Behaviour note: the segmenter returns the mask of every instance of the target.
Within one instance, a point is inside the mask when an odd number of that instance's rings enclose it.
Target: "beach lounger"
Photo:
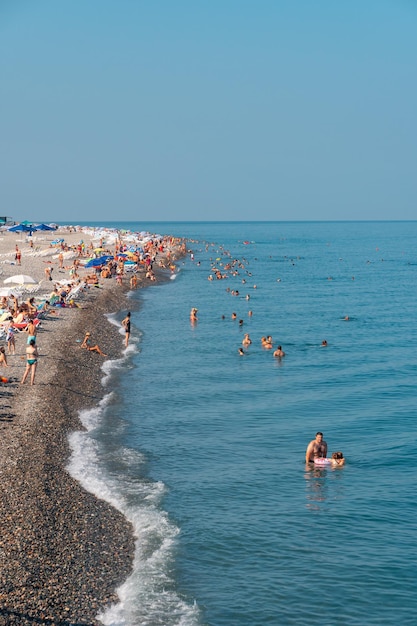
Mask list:
[[[21,323],[14,323],[13,326],[16,329],[20,331],[24,330],[27,327],[28,323],[29,322],[23,322]],[[32,320],[35,327],[39,327],[41,324],[41,320],[40,322],[39,318],[34,318],[36,319]]]
[[[69,300],[67,301],[75,299],[80,296],[83,291],[85,290],[86,284],[82,282],[71,290],[68,294],[67,298],[65,299]]]

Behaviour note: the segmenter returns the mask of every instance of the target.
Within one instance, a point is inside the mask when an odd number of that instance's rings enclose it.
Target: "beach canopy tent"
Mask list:
[[[20,223],[22,224],[18,224],[9,228],[8,229],[9,232],[31,232],[34,230],[33,228],[26,225],[26,224]]]
[[[85,263],[84,267],[87,268],[94,267],[98,267],[107,263],[109,259],[113,259],[113,256],[109,255],[105,255],[100,257],[91,259]]]
[[[31,234],[35,231],[53,231],[57,229],[55,227],[49,226],[43,223],[35,225],[27,221],[25,221],[12,227],[8,228],[8,231],[13,232],[27,232]]]
[[[33,227],[33,230],[40,231],[52,231],[56,230],[56,228],[45,224],[43,223],[39,224],[38,224]]]
[[[31,277],[32,276],[24,275],[21,274],[19,275],[12,276],[2,281],[6,284],[11,284],[9,283],[21,285],[28,284],[38,284],[38,281]]]

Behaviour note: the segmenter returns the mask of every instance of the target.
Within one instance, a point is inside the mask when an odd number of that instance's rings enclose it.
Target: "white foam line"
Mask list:
[[[143,626],[155,623],[167,626],[196,626],[200,623],[198,605],[189,604],[179,597],[170,574],[176,538],[180,530],[170,521],[166,512],[160,510],[159,506],[166,487],[162,482],[143,481],[122,471],[112,474],[105,470],[100,459],[100,444],[92,435],[101,423],[103,415],[113,396],[112,392],[105,395],[95,408],[80,411],[79,418],[86,430],[72,433],[68,438],[72,453],[67,468],[69,472],[86,490],[103,499],[120,511],[133,526],[135,538],[135,552],[132,575],[116,590],[120,601],[104,610],[96,617],[106,626]],[[142,464],[145,460],[141,453],[131,448],[120,448],[114,452],[118,467],[124,464],[127,468]],[[105,361],[102,367],[104,374],[103,385],[107,385],[114,369],[122,369],[130,351],[137,350],[137,342],[125,349],[123,358]],[[120,326],[114,314],[106,316],[110,323]],[[121,334],[125,333],[121,326]]]

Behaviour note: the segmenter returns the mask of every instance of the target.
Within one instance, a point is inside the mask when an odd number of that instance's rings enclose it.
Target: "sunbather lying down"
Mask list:
[[[90,332],[86,332],[83,342],[81,345],[81,348],[85,348],[89,351],[94,351],[100,354],[101,356],[106,357],[107,355],[103,353],[97,344],[93,346],[92,344]]]

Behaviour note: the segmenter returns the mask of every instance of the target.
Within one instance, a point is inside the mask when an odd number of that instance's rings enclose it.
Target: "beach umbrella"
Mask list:
[[[39,282],[30,276],[21,274],[19,275],[12,276],[2,281],[6,284],[15,284],[19,285],[32,284],[39,284],[37,283]]]
[[[85,268],[96,267],[106,264],[109,259],[113,259],[113,257],[109,255],[105,255],[98,258],[94,258],[87,261],[84,266]]]
[[[40,231],[52,231],[56,230],[56,228],[45,224],[43,223],[39,224],[36,224],[38,225],[34,226],[33,230]]]
[[[9,228],[8,231],[11,232],[32,232],[33,229],[30,227],[22,223]]]

